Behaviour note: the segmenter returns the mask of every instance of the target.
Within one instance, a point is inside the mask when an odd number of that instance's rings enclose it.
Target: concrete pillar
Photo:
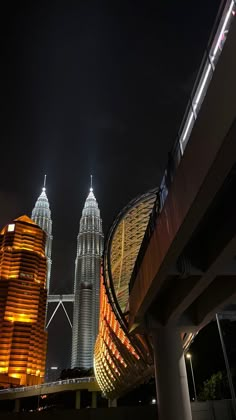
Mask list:
[[[112,399],[114,400],[109,399],[108,402],[108,407],[110,408],[114,407],[117,407],[117,399]]]
[[[18,397],[16,400],[15,398],[14,405],[14,411],[15,413],[19,413],[20,411],[20,400]]]
[[[92,405],[91,403],[92,408],[96,408],[97,406],[97,392],[96,391],[92,391]]]
[[[81,399],[80,390],[77,390],[76,393],[75,407],[76,409],[80,409]]]
[[[152,335],[154,350],[154,356],[155,372],[157,395],[159,417],[159,420],[191,420],[192,418],[186,369],[181,338],[179,331],[175,328],[165,327],[161,327],[152,331]]]
[[[216,420],[215,410],[214,407],[214,402],[212,401],[208,401],[208,405],[209,409],[208,414],[209,412],[210,418],[212,420]]]

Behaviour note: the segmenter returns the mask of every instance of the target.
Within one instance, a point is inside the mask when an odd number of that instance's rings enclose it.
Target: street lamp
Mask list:
[[[194,392],[195,401],[197,401],[197,396],[195,382],[194,374],[193,370],[192,361],[192,355],[189,353],[187,353],[186,356],[187,359],[189,359],[191,371],[192,376],[192,380],[193,384]]]

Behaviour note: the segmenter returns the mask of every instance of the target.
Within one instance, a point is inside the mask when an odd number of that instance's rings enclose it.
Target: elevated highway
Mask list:
[[[157,219],[155,229],[149,238],[145,255],[139,265],[129,299],[129,324],[131,329],[150,311],[155,319],[162,325],[177,322],[183,327],[194,326],[198,327],[208,321],[216,311],[230,300],[236,291],[235,273],[236,233],[235,205],[236,167],[236,89],[235,85],[236,63],[236,24],[234,20],[220,59],[216,68],[184,153],[174,175],[162,210]]]
[[[0,400],[12,399],[16,399],[48,394],[69,391],[75,391],[79,390],[86,389],[91,392],[100,390],[96,381],[95,377],[89,377],[91,378],[85,377],[87,378],[77,378],[73,379],[61,380],[54,382],[46,383],[39,385],[15,388],[9,388],[0,390]]]
[[[86,377],[82,378],[76,378],[47,383],[42,384],[33,386],[9,388],[0,390],[0,402],[6,400],[14,400],[15,407],[14,412],[20,412],[20,400],[24,398],[37,397],[44,396],[50,394],[54,394],[72,391],[75,393],[75,408],[78,409],[80,408],[80,394],[82,390],[86,390],[91,392],[92,400],[92,407],[95,408],[96,406],[96,397],[97,393],[100,389],[95,378],[96,377]]]
[[[167,170],[168,186],[164,181],[163,186],[167,191],[160,214],[152,223],[154,227],[145,239],[145,251],[137,259],[132,279],[129,301],[129,330],[134,331],[144,328],[149,331],[153,343],[157,389],[161,419],[191,419],[186,373],[181,337],[184,333],[197,331],[209,321],[220,310],[227,304],[235,300],[236,294],[236,202],[235,198],[236,184],[236,91],[235,83],[236,65],[236,21],[232,20],[231,27],[219,60],[215,68],[194,124],[193,119],[196,104],[199,94],[195,94],[187,121],[177,144],[177,150],[172,157],[172,163]],[[210,57],[205,67],[206,74],[200,80],[201,87],[208,76],[211,62]],[[231,2],[229,12],[235,15],[235,4]],[[186,130],[193,125],[186,144]],[[198,90],[203,94],[204,87]]]
[[[236,86],[235,82],[236,66],[236,22],[234,18],[236,10],[235,1],[223,1],[215,28],[181,127],[158,192],[158,198],[150,215],[146,222],[145,235],[136,248],[136,258],[133,258],[133,273],[124,258],[130,252],[126,241],[118,241],[117,252],[112,252],[112,245],[106,250],[104,262],[105,311],[101,313],[101,320],[106,322],[106,327],[100,329],[95,352],[97,369],[96,373],[102,389],[109,394],[118,394],[129,387],[130,381],[125,381],[130,367],[126,363],[126,370],[119,367],[119,359],[122,354],[122,348],[113,334],[121,328],[136,352],[135,339],[144,333],[151,339],[155,366],[159,415],[160,420],[191,420],[191,414],[183,350],[183,338],[195,333],[211,319],[215,313],[234,300],[236,295],[236,201],[234,197],[236,189]],[[125,235],[120,220],[116,229]],[[125,364],[129,354],[124,352],[122,360]],[[110,324],[109,305],[114,316]],[[101,376],[101,366],[107,367]],[[132,234],[129,248],[132,249]]]

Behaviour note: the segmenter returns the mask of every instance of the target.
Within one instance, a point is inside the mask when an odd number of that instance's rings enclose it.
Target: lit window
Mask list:
[[[8,232],[13,232],[15,229],[15,224],[9,224],[8,227]]]

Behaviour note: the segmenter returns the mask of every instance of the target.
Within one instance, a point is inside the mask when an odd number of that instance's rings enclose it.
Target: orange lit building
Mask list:
[[[0,381],[2,385],[19,383],[21,385],[30,385],[42,383],[44,378],[47,341],[47,335],[45,328],[46,296],[47,298],[46,283],[45,233],[28,216],[22,216],[3,228],[0,234]]]

